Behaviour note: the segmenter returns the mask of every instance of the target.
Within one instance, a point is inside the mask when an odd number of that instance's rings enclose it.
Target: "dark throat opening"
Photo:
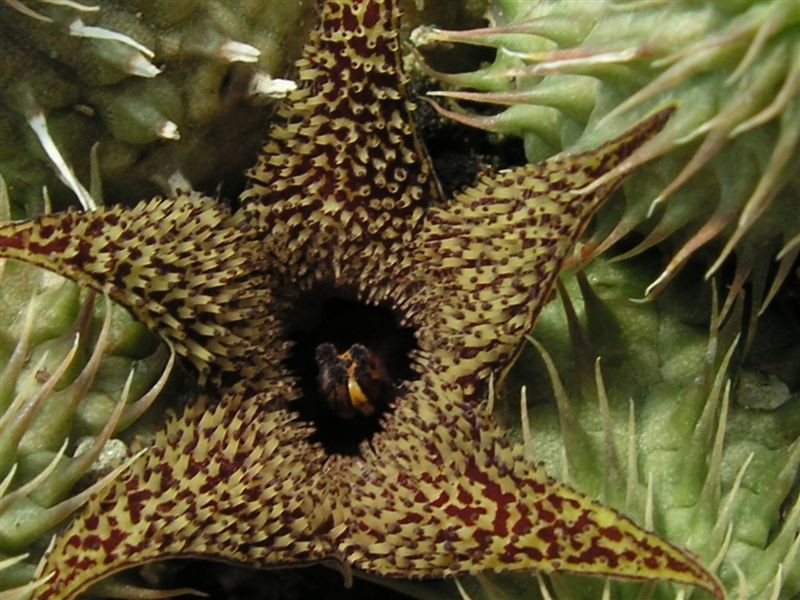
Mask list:
[[[402,384],[417,377],[410,365],[409,352],[417,347],[413,329],[400,326],[396,313],[389,307],[367,305],[354,299],[354,295],[328,288],[320,288],[304,294],[292,304],[288,332],[293,348],[286,362],[290,372],[299,379],[302,397],[292,406],[306,422],[312,423],[317,430],[310,440],[318,442],[330,453],[357,456],[359,444],[380,430],[382,418],[391,408]]]

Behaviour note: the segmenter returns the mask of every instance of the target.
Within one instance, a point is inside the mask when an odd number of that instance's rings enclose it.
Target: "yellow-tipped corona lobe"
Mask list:
[[[562,265],[590,218],[623,177],[613,168],[661,129],[673,110],[662,110],[617,139],[593,151],[489,175],[448,201],[441,197],[430,163],[410,123],[397,36],[398,7],[390,0],[326,1],[318,25],[297,65],[301,87],[284,105],[242,199],[242,211],[232,215],[204,198],[181,198],[89,214],[47,218],[0,229],[0,253],[38,263],[114,295],[198,367],[222,374],[205,382],[202,398],[169,423],[148,451],[121,480],[93,500],[58,538],[44,569],[55,574],[38,592],[38,598],[72,598],[103,577],[132,566],[175,556],[199,556],[258,566],[301,564],[333,557],[363,571],[393,577],[422,578],[491,571],[535,569],[690,583],[724,598],[720,583],[696,559],[591,499],[555,481],[525,459],[485,411],[489,378],[503,375],[549,296]],[[414,334],[413,378],[399,383],[396,398],[379,431],[353,455],[334,454],[309,440],[315,426],[300,423],[291,406],[302,393],[297,374],[286,366],[291,309],[315,289],[331,290],[361,303],[388,306]],[[143,235],[152,252],[138,264],[128,254],[139,245],[119,243]],[[586,188],[604,175],[605,185]]]

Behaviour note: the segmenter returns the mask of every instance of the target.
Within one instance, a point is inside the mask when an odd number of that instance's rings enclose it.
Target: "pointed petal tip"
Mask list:
[[[594,168],[598,175],[591,183],[571,192],[576,195],[588,194],[606,185],[614,185],[619,182],[635,168],[653,157],[643,151],[646,144],[655,138],[664,128],[669,120],[678,108],[677,103],[672,103],[654,113],[619,136],[594,149],[576,156],[593,157],[598,164]]]
[[[677,103],[671,103],[653,113],[627,132],[621,135],[618,140],[628,142],[628,147],[634,150],[650,139],[656,136],[665,126],[678,109]]]
[[[698,587],[707,591],[719,600],[726,600],[727,594],[720,580],[702,564],[700,560],[690,552],[675,546],[655,534],[641,528],[631,521],[612,510],[598,507],[596,540],[593,545],[598,552],[597,557],[607,556],[611,553],[616,554],[616,564],[609,563],[596,570],[596,574],[608,576],[614,578],[647,581],[669,581],[680,584]],[[605,524],[606,516],[605,512],[614,516]]]

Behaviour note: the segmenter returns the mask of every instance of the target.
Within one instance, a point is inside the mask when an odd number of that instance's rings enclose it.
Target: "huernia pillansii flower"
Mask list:
[[[49,549],[41,573],[48,578],[34,591],[36,598],[72,598],[109,574],[137,565],[178,556],[197,556],[257,566],[277,566],[332,560],[369,573],[401,578],[441,577],[466,573],[533,569],[685,583],[725,598],[720,582],[698,560],[596,501],[552,479],[525,457],[522,446],[508,441],[490,415],[493,382],[502,383],[583,229],[625,174],[624,161],[647,147],[675,110],[667,106],[599,149],[482,176],[477,184],[445,200],[413,127],[400,62],[396,7],[392,1],[324,2],[319,21],[297,66],[298,89],[283,103],[237,209],[192,191],[135,205],[58,213],[0,227],[0,254],[48,268],[114,299],[155,332],[198,373],[201,392],[109,486],[91,499]],[[331,397],[362,401],[371,378],[385,378],[389,393],[366,396],[375,407],[371,422],[351,424],[330,413]],[[352,362],[331,392],[321,391],[316,369],[335,374],[342,364],[315,364],[325,343]],[[361,438],[343,439],[345,429],[364,430]],[[361,363],[356,346],[367,347]]]
[[[730,304],[747,282],[752,285],[754,321],[793,272],[800,249],[800,217],[796,168],[800,160],[800,4],[781,0],[730,2],[624,2],[604,1],[525,2],[497,0],[489,10],[489,27],[467,31],[448,31],[430,27],[419,28],[412,37],[420,46],[440,42],[482,45],[498,50],[494,62],[472,72],[449,74],[424,69],[449,88],[438,93],[454,102],[475,101],[494,111],[473,114],[452,104],[443,112],[470,125],[523,138],[528,159],[535,161],[576,144],[586,147],[605,141],[666,102],[677,102],[681,109],[650,149],[628,160],[627,167],[638,169],[623,186],[624,199],[600,213],[585,253],[596,256],[621,242],[621,257],[630,257],[654,247],[669,248],[671,257],[638,297],[653,298],[696,254],[710,276],[727,263],[737,270],[726,302]]]

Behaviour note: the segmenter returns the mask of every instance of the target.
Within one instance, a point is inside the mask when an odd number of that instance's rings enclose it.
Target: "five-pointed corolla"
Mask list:
[[[58,537],[44,569],[53,575],[36,593],[38,599],[72,598],[112,572],[170,557],[197,556],[257,566],[300,564],[332,559],[371,573],[402,578],[442,577],[466,573],[533,569],[672,581],[699,586],[723,599],[721,583],[694,558],[590,498],[550,478],[505,437],[486,409],[490,379],[500,380],[552,292],[557,275],[588,222],[623,176],[611,176],[601,188],[581,191],[658,133],[672,112],[668,108],[597,150],[482,176],[474,186],[445,199],[413,125],[400,58],[395,0],[328,0],[296,66],[299,86],[283,104],[236,212],[196,192],[85,213],[73,211],[0,227],[0,255],[38,264],[110,295],[175,348],[198,371],[203,392],[180,416],[170,420],[145,453],[117,482],[93,499]],[[376,410],[342,415],[362,401],[375,402]],[[361,431],[364,437],[341,444],[348,431]]]

